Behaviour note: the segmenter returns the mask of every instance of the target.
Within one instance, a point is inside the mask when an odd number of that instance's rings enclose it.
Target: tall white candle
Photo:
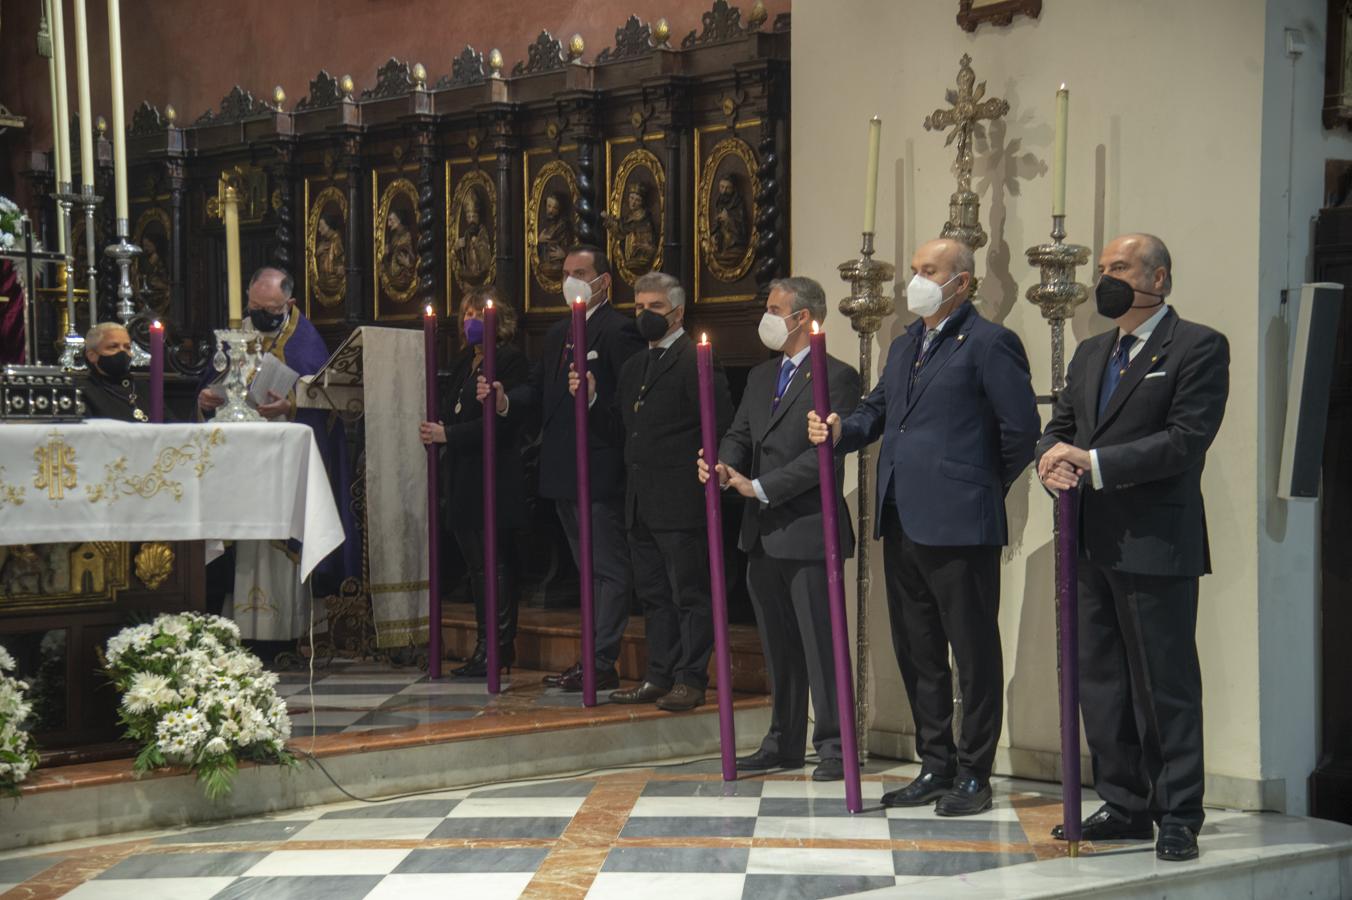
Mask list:
[[[234,186],[227,186],[223,191],[222,203],[226,242],[226,249],[228,316],[230,327],[238,328],[242,321],[242,296],[240,262],[240,238],[238,204],[238,195]]]
[[[95,163],[93,133],[94,125],[90,89],[88,38],[86,0],[74,0],[74,18],[76,51],[77,85],[80,121],[81,174],[81,184],[92,187],[95,181]]]
[[[1068,109],[1069,93],[1064,82],[1056,94],[1056,109],[1055,140],[1053,162],[1053,216],[1065,215]]]
[[[59,184],[69,184],[71,180],[68,91],[65,55],[64,16],[63,3],[59,0],[49,0],[50,6],[54,55],[53,59],[56,75],[56,107],[54,111],[58,125],[58,141],[61,151],[57,156],[57,180]]]
[[[109,40],[110,53],[112,118],[116,214],[118,222],[126,221],[129,217],[127,178],[126,131],[123,86],[123,77],[120,16],[120,0],[108,0]]]
[[[876,198],[879,164],[881,121],[879,117],[875,116],[869,121],[868,156],[866,179],[864,225],[864,231],[871,233],[875,231],[876,211]]]
[[[58,112],[57,71],[55,61],[55,52],[53,47],[53,56],[49,57],[49,80],[51,100],[51,112],[53,136],[53,157],[52,168],[54,180],[59,181],[57,174],[61,168],[60,157],[65,150],[62,145],[62,131]],[[59,253],[65,253],[65,232],[64,219],[58,203],[57,208],[57,241]],[[44,13],[50,29],[52,20],[49,0],[44,0]]]

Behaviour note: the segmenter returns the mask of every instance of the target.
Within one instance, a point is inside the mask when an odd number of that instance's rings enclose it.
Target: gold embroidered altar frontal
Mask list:
[[[300,574],[304,579],[345,537],[313,433],[307,426],[294,424],[163,425],[100,421],[68,424],[19,424],[0,426],[0,546],[72,541],[296,540],[302,543]]]

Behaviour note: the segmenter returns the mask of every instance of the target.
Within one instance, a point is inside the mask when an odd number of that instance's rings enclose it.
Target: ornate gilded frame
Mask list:
[[[633,138],[610,140],[606,145],[606,164],[608,188],[607,213],[617,219],[622,215],[625,193],[630,176],[640,168],[648,170],[652,178],[653,187],[657,200],[655,212],[656,251],[652,265],[648,271],[660,271],[663,263],[667,177],[663,165],[654,153],[642,146],[628,151],[621,160],[618,168],[612,171],[614,146],[635,142]],[[622,280],[630,286],[644,273],[631,271],[625,263],[618,238],[607,229],[607,254]],[[663,134],[647,135],[646,140],[659,140]]]
[[[561,301],[562,280],[556,281],[539,276],[540,263],[537,238],[539,221],[539,211],[546,187],[553,178],[559,177],[563,179],[569,191],[572,203],[571,215],[576,216],[576,209],[581,197],[576,174],[571,165],[563,159],[555,159],[542,165],[532,181],[529,177],[531,151],[522,156],[527,181],[532,187],[526,197],[525,222],[526,259],[524,308],[529,312],[550,311],[567,311],[567,304],[562,302],[552,305],[541,305],[531,302],[537,288],[552,294],[559,294]],[[576,150],[575,145],[559,148],[560,153]],[[552,151],[540,150],[537,154]]]
[[[345,190],[331,183],[321,189],[311,202],[311,184],[308,178],[304,186],[304,200],[307,213],[305,248],[306,282],[306,315],[313,320],[312,299],[325,309],[341,307],[346,297],[347,273],[343,273],[343,286],[341,290],[331,295],[323,292],[318,286],[317,229],[319,220],[328,202],[336,202],[341,212],[344,226],[343,238],[346,239],[346,227],[350,213]]]
[[[396,197],[403,196],[408,198],[411,204],[413,221],[410,226],[415,228],[420,211],[417,187],[410,178],[401,174],[380,190],[380,171],[372,171],[372,191],[373,219],[372,223],[373,251],[372,263],[374,294],[374,319],[381,321],[382,297],[388,297],[389,302],[396,304],[397,314],[384,316],[384,321],[421,318],[422,311],[409,305],[418,294],[421,260],[415,253],[414,277],[408,289],[396,291],[387,289],[382,276],[381,261],[384,257],[386,237],[385,223]]]
[[[166,267],[172,251],[172,221],[170,215],[162,206],[150,206],[141,211],[132,229],[131,241],[136,247],[140,247],[148,229],[152,223],[157,223],[162,230],[163,254]],[[138,299],[152,308],[162,312],[170,301],[170,296],[163,297],[161,306],[154,306],[142,293],[140,264],[143,254],[137,254],[131,261],[129,276],[135,293]],[[74,246],[82,246],[78,240]]]
[[[446,287],[446,314],[454,314],[454,292],[457,287],[462,295],[479,286],[465,281],[461,276],[454,249],[460,238],[461,209],[469,194],[477,188],[483,191],[485,197],[484,226],[488,230],[493,251],[483,286],[494,285],[497,277],[497,228],[499,212],[497,189],[493,179],[477,166],[453,181],[453,164],[473,164],[474,160],[467,158],[445,162],[446,205],[445,212],[446,229],[445,254],[448,276]],[[496,161],[496,154],[478,158],[479,163]]]
[[[1042,9],[1042,0],[959,0],[959,10],[956,17],[957,24],[968,33],[975,32],[979,25],[986,23],[996,26],[1007,26],[1011,24],[1015,16],[1022,15],[1035,19],[1039,17]]]
[[[130,589],[130,544],[122,542],[102,542],[57,542],[71,544],[69,574],[72,583],[67,591],[48,593],[15,592],[5,595],[0,602],[0,609],[7,613],[52,611],[57,612],[80,606],[115,604],[119,592]],[[73,581],[83,573],[72,557],[84,547],[89,547],[103,562],[103,569],[99,576],[103,584],[95,583],[94,591],[86,592],[74,590]],[[11,552],[18,548],[10,547]]]
[[[757,159],[751,146],[735,134],[719,141],[706,156],[702,153],[701,136],[726,130],[726,125],[695,130],[695,169],[697,177],[694,201],[696,210],[694,228],[695,253],[694,302],[713,303],[741,302],[754,299],[754,293],[705,298],[701,292],[702,269],[707,268],[719,282],[731,284],[745,279],[753,266],[758,238],[756,198],[760,190]],[[718,262],[709,251],[712,239],[708,218],[719,165],[729,156],[734,156],[743,162],[747,181],[751,229],[749,233],[746,252],[738,266],[731,269]],[[759,126],[759,119],[737,124],[738,129]]]

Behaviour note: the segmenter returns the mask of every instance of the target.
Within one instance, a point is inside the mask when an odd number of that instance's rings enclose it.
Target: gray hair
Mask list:
[[[685,294],[678,279],[668,273],[653,271],[640,276],[635,282],[634,287],[635,294],[642,293],[661,293],[665,295],[673,308],[683,306],[685,302]]]
[[[793,295],[791,310],[795,312],[805,309],[809,310],[812,319],[823,324],[827,313],[826,297],[822,285],[814,279],[800,276],[771,280],[769,287],[770,291],[781,290]]]
[[[1166,297],[1172,292],[1172,261],[1170,252],[1164,242],[1158,237],[1152,234],[1144,233],[1137,233],[1132,236],[1140,241],[1140,258],[1149,272],[1152,276],[1156,269],[1161,268],[1165,269],[1165,279],[1161,290],[1162,296]]]
[[[953,262],[954,274],[966,273],[975,278],[975,264],[974,253],[971,247],[962,241],[954,240]]]
[[[85,347],[91,349],[96,347],[101,344],[107,333],[115,329],[125,330],[125,326],[119,322],[115,321],[104,321],[93,325],[88,331],[85,336]]]
[[[280,276],[279,288],[287,300],[293,298],[294,280],[286,270],[276,266],[266,265],[255,270],[249,282],[248,288],[252,288],[261,278],[270,273],[275,273]]]

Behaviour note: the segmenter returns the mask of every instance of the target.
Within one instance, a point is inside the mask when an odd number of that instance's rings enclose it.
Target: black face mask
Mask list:
[[[112,354],[98,356],[96,363],[97,370],[110,379],[119,380],[126,378],[131,368],[131,355],[124,351],[119,351]]]
[[[637,329],[641,337],[650,343],[661,340],[667,333],[669,325],[667,317],[651,310],[644,310],[638,314],[636,321]]]
[[[255,329],[260,332],[272,332],[280,328],[285,318],[285,313],[272,313],[263,309],[254,308],[249,310],[250,319]]]
[[[1098,311],[1105,318],[1118,319],[1134,308],[1150,308],[1161,305],[1164,301],[1163,295],[1135,289],[1127,282],[1107,274],[1102,274],[1095,288],[1095,298]],[[1136,292],[1159,298],[1159,303],[1137,307],[1134,303]]]

